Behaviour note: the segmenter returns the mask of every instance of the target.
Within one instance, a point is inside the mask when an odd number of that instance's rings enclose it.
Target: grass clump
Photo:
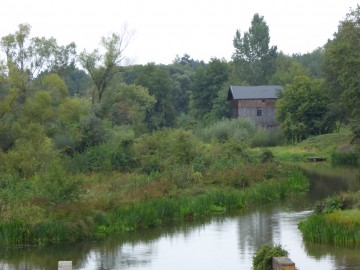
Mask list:
[[[283,257],[288,255],[287,251],[283,249],[281,245],[274,245],[276,246],[265,244],[260,249],[254,256],[253,259],[253,269],[256,270],[271,270],[272,268],[272,258],[275,257]]]
[[[299,222],[298,226],[305,240],[313,242],[328,243],[339,245],[360,245],[360,192],[357,193],[347,193],[328,198],[323,202],[318,202],[315,207],[315,214],[306,219]]]

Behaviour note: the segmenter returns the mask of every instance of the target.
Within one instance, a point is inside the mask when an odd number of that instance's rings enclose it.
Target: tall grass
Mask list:
[[[71,201],[48,208],[35,218],[25,218],[24,213],[20,221],[13,217],[0,222],[0,243],[4,245],[23,244],[33,244],[44,245],[49,243],[70,242],[83,238],[101,237],[110,233],[131,231],[141,228],[146,228],[178,221],[196,219],[214,214],[251,207],[255,205],[276,201],[289,197],[292,193],[306,191],[308,183],[304,176],[296,171],[292,171],[283,179],[268,179],[252,185],[244,189],[238,189],[230,186],[226,187],[214,187],[203,189],[198,193],[192,193],[188,196],[184,192],[179,194],[171,193],[167,196],[163,195],[135,200],[131,203],[114,205],[115,200],[110,201],[104,212],[98,211],[90,205],[84,205]],[[162,183],[163,180],[153,180],[148,184]],[[34,210],[43,208],[32,206]],[[20,218],[20,214],[15,214]],[[140,188],[147,185],[143,184]]]
[[[111,213],[109,218],[110,224],[100,224],[98,227],[98,234],[102,235],[114,232],[129,231],[135,230],[144,227],[146,228],[174,221],[193,219],[210,215],[212,213],[216,213],[242,209],[248,207],[265,203],[277,201],[289,197],[295,192],[303,192],[307,190],[308,183],[305,177],[297,172],[293,172],[284,180],[271,180],[257,184],[244,190],[239,190],[231,188],[225,189],[215,189],[210,192],[196,196],[182,196],[176,199],[164,198],[156,200],[149,200],[145,202],[133,204],[126,207],[119,208]]]
[[[329,243],[341,245],[351,245],[360,244],[360,211],[356,209],[348,210],[341,211],[339,210],[329,214],[317,214],[312,216],[305,220],[302,220],[298,225],[300,229],[305,240],[312,241],[312,242]]]

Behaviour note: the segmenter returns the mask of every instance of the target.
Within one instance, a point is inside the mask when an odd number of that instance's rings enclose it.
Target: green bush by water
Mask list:
[[[255,255],[253,258],[253,269],[256,270],[271,270],[272,268],[272,258],[275,257],[280,257],[287,256],[288,252],[281,247],[281,245],[275,245],[275,246],[264,244],[260,249]]]

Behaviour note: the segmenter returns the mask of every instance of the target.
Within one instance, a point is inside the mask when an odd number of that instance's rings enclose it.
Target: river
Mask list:
[[[334,193],[344,190],[360,190],[360,179],[358,171],[347,169],[312,168],[308,167],[304,169],[310,181],[309,191],[306,195],[294,197],[282,203],[251,209],[227,216],[220,216],[192,223],[180,224],[114,236],[99,242],[86,241],[71,245],[57,245],[44,248],[14,248],[0,249],[0,269],[7,270],[28,270],[57,269],[57,261],[64,260],[72,260],[74,269],[101,270],[119,269],[124,270],[173,270],[182,269],[207,270],[224,269],[229,270],[252,269],[252,257],[261,246],[266,243],[280,244],[289,252],[289,256],[299,270],[317,269],[324,270],[351,270],[360,269],[360,247],[352,247],[348,248],[319,244],[305,243],[297,226],[298,222],[312,213],[311,209],[314,202]]]

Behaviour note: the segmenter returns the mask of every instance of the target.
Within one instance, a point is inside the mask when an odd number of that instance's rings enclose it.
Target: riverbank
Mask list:
[[[320,243],[327,243],[344,246],[349,245],[360,245],[360,191],[353,193],[344,193],[329,198],[322,202],[317,203],[314,214],[305,220],[303,220],[299,223],[299,227],[305,240]]]
[[[355,193],[342,193],[318,203],[314,206],[315,210],[313,215],[299,223],[299,227],[305,240],[320,243],[326,243],[340,245],[358,245],[360,242],[360,192]],[[311,172],[311,158],[316,157],[320,157],[325,160],[318,163],[321,164],[313,164],[318,172],[321,171],[324,175],[328,174],[338,176],[344,173],[344,170],[349,170],[347,166],[354,168],[359,168],[359,154],[357,149],[351,143],[351,132],[345,129],[338,133],[329,134],[313,137],[306,140],[293,146],[284,146],[271,148],[277,159],[287,163],[296,164],[300,167]]]
[[[201,181],[191,187],[181,189],[171,186],[170,182],[160,177],[134,185],[133,175],[124,175],[116,173],[106,175],[91,175],[83,188],[83,192],[77,201],[59,204],[52,206],[47,204],[41,205],[41,202],[16,205],[17,209],[13,208],[8,220],[3,219],[0,223],[0,244],[5,245],[46,245],[51,243],[74,242],[83,239],[97,239],[113,233],[123,232],[167,224],[173,222],[179,222],[250,207],[284,199],[295,193],[307,191],[308,183],[306,178],[295,169],[290,167],[272,164],[258,164],[257,168],[259,173],[258,180],[245,188],[234,187],[223,181],[219,177]],[[10,209],[3,209],[2,215],[6,214]]]

